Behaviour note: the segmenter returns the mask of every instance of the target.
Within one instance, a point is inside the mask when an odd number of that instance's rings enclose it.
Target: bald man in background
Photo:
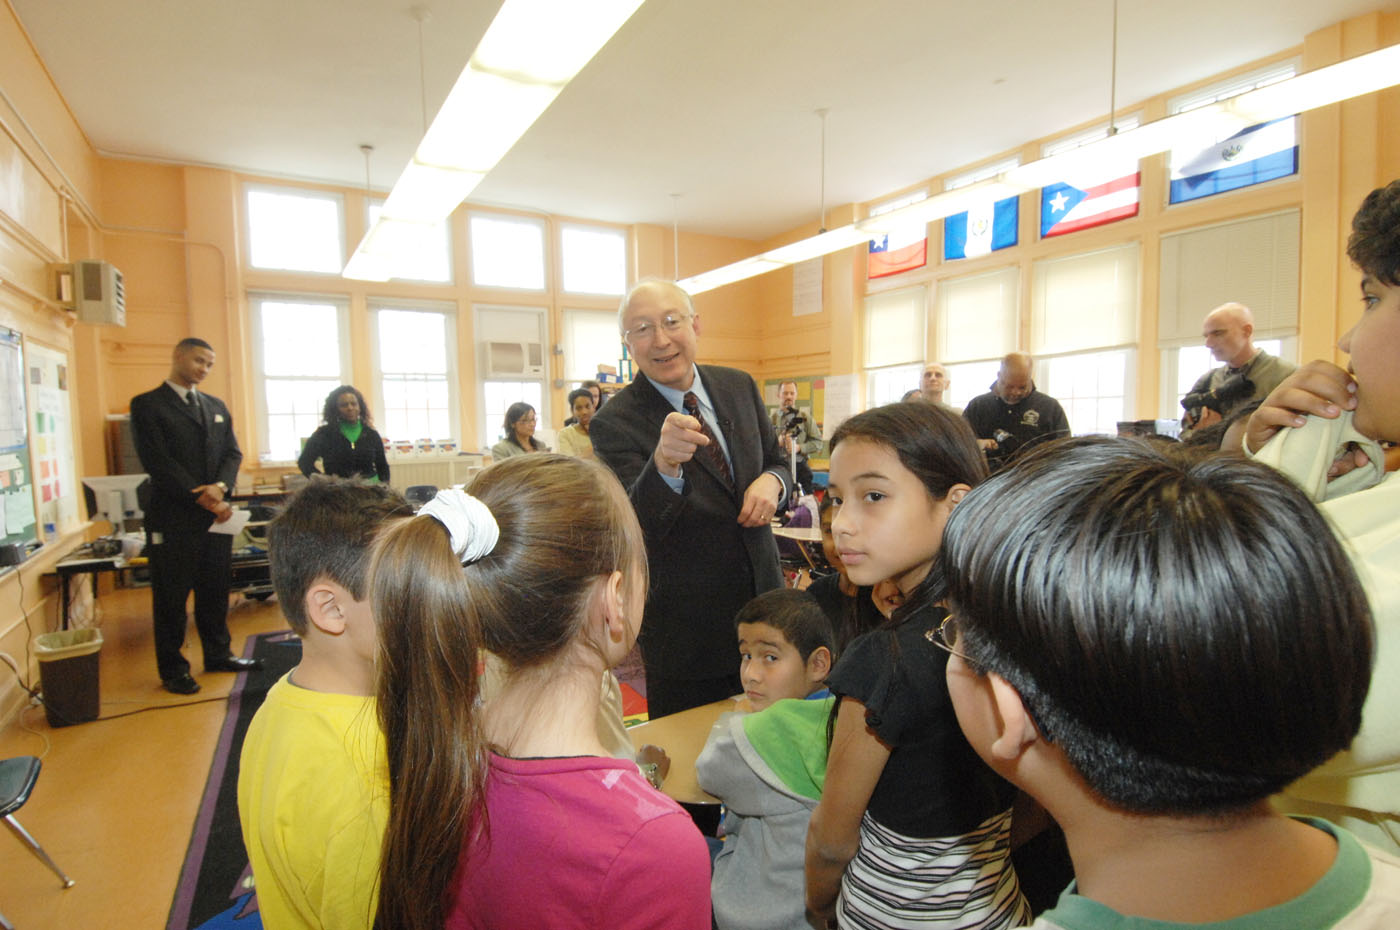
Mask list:
[[[1010,353],[1002,359],[997,378],[989,392],[973,399],[963,412],[987,457],[989,466],[994,471],[1007,463],[1022,449],[1049,439],[1070,436],[1070,430],[1066,415],[1057,400],[1036,390],[1032,376],[1033,359],[1027,353]]]
[[[1224,367],[1215,368],[1201,376],[1182,400],[1185,413],[1182,419],[1183,435],[1219,422],[1241,407],[1265,397],[1297,367],[1255,347],[1252,340],[1254,328],[1252,311],[1242,303],[1228,302],[1212,310],[1203,321],[1203,337],[1215,360],[1225,363]]]

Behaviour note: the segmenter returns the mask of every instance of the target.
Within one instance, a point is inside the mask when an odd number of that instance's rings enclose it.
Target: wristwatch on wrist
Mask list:
[[[660,790],[662,781],[658,763],[652,762],[646,763],[638,762],[637,766],[653,787]]]
[[[215,486],[219,488],[226,496],[229,492],[229,487],[225,482],[221,481],[216,481]]]

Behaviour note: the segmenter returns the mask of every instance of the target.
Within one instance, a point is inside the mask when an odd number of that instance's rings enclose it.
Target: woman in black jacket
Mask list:
[[[347,478],[361,477],[368,481],[388,483],[390,472],[381,435],[372,427],[372,417],[362,394],[353,386],[343,385],[336,388],[328,395],[323,408],[323,423],[307,441],[298,462],[299,470],[308,477],[317,472],[316,461],[321,459],[321,473]]]

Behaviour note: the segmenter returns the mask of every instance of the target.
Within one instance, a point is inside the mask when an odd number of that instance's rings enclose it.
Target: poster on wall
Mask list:
[[[80,494],[75,477],[75,461],[71,425],[71,393],[69,389],[67,355],[30,340],[27,360],[31,416],[30,442],[33,472],[32,477],[39,502],[39,520],[48,536],[78,523],[77,502]]]
[[[27,418],[25,412],[23,345],[20,333],[0,326],[0,543],[30,543],[36,539],[33,489],[30,480]]]

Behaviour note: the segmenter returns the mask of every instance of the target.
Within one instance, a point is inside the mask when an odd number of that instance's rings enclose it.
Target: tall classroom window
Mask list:
[[[621,230],[599,227],[565,224],[561,230],[562,290],[576,294],[621,295],[625,292],[627,279],[626,234]]]
[[[571,382],[594,379],[599,372],[599,366],[604,364],[617,367],[620,361],[621,343],[615,312],[604,310],[567,310],[563,310],[563,336],[565,380]]]
[[[418,281],[434,283],[451,283],[453,279],[451,255],[451,238],[447,219],[434,224],[405,224],[407,230],[404,234],[412,249],[396,252],[392,278],[397,280]],[[382,212],[384,200],[376,200],[369,203],[367,209],[367,229],[372,228]]]
[[[1116,434],[1118,421],[1126,419],[1129,408],[1128,381],[1134,350],[1125,348],[1103,352],[1083,353],[1042,359],[1039,364],[1043,375],[1043,384],[1038,383],[1037,388],[1060,402],[1075,434]]]
[[[259,269],[338,274],[344,265],[344,228],[341,197],[337,194],[248,185],[245,189],[247,209],[249,260],[251,266]]]
[[[478,438],[484,451],[501,439],[505,412],[512,403],[523,401],[531,405],[537,412],[536,438],[552,446],[553,432],[560,425],[552,419],[545,392],[548,363],[544,348],[548,345],[545,310],[538,308],[496,306],[475,308],[475,333],[480,383],[481,417],[478,423]],[[614,315],[613,333],[615,338],[616,327]]]
[[[927,312],[927,291],[924,285],[868,296],[864,304],[864,366],[867,374],[866,393],[868,407],[898,401],[905,391],[918,387],[925,341],[925,324]]]
[[[379,383],[380,407],[377,418],[381,435],[396,440],[455,439],[453,382],[449,375],[452,370],[450,346],[455,344],[451,316],[447,311],[384,303],[375,306],[377,376]]]
[[[1037,386],[1062,402],[1074,433],[1115,433],[1117,421],[1129,419],[1133,389],[1129,381],[1137,335],[1139,283],[1138,247],[1136,243],[1040,261],[1033,264],[1030,352],[1041,360],[1045,383]]]
[[[944,364],[951,382],[944,396],[946,402],[961,409],[974,397],[986,392],[988,384],[995,379],[1001,358],[1016,347],[1018,318],[1019,269],[1013,266],[986,273],[963,276],[942,281],[938,290],[938,349],[936,360]]]
[[[534,219],[501,215],[472,214],[470,218],[470,236],[473,282],[478,286],[540,291],[545,289],[545,228],[543,222]]]
[[[260,459],[289,462],[297,458],[305,439],[321,424],[324,402],[331,390],[346,381],[344,374],[349,368],[345,356],[346,337],[345,306],[340,301],[266,296],[251,297],[254,344],[255,385],[260,423]]]

